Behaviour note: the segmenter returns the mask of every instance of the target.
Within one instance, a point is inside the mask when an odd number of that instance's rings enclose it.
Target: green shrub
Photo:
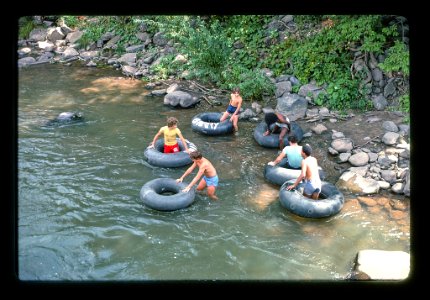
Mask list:
[[[271,49],[267,62],[268,67],[274,70],[277,75],[284,73],[295,74],[301,82],[309,82],[314,79],[318,84],[328,83],[327,99],[317,99],[318,103],[325,103],[331,108],[343,109],[352,107],[363,109],[368,108],[370,99],[366,99],[365,87],[359,86],[364,74],[359,74],[355,78],[351,78],[350,69],[354,59],[351,48],[358,48],[365,56],[370,52],[375,54],[382,53],[387,43],[397,35],[395,27],[382,27],[382,16],[374,15],[367,16],[324,16],[323,18],[311,17],[313,32],[306,34],[302,32]],[[406,59],[403,55],[400,69],[406,66]],[[397,55],[394,61],[398,62],[401,55]],[[397,48],[392,53],[400,53]],[[321,21],[320,25],[316,24]]]
[[[167,79],[170,75],[174,73],[174,69],[172,69],[172,62],[174,58],[174,55],[170,54],[164,56],[160,59],[159,63],[154,66],[150,66],[150,70],[159,76],[156,76],[160,79]]]
[[[204,16],[147,15],[143,16],[103,16],[81,20],[85,27],[85,32],[79,43],[87,45],[98,40],[106,32],[113,32],[121,37],[117,44],[116,52],[121,54],[129,44],[139,44],[136,34],[144,23],[151,34],[162,31],[168,39],[174,41],[176,49],[188,59],[187,64],[173,64],[173,56],[166,56],[160,64],[150,69],[162,79],[184,70],[189,71],[189,77],[227,89],[237,86],[241,88],[244,99],[261,99],[263,95],[274,95],[275,86],[258,70],[269,67],[277,77],[282,74],[295,75],[303,84],[315,80],[318,85],[327,84],[327,93],[314,100],[316,104],[340,110],[351,108],[366,109],[371,108],[366,89],[361,83],[367,74],[363,71],[357,72],[351,77],[351,67],[358,56],[368,60],[370,53],[374,55],[384,53],[389,46],[388,56],[379,66],[384,72],[398,72],[400,76],[409,76],[409,51],[402,42],[398,41],[397,27],[384,25],[384,16],[376,15],[294,15],[297,32],[284,31],[286,38],[278,44],[271,45],[265,44],[266,36],[277,41],[279,37],[277,31],[268,31],[267,26],[274,18],[270,15],[262,15]],[[63,16],[64,20],[71,24],[80,20],[72,16]],[[243,45],[238,50],[232,46],[237,42]],[[298,92],[299,86],[293,86],[293,92]],[[410,102],[402,98],[401,103]]]
[[[384,61],[384,62],[379,64],[379,66],[383,71],[388,72],[396,71],[397,72],[402,72],[404,75],[409,76],[409,64],[410,66],[409,57],[409,51],[404,43],[400,41],[395,41],[395,45],[388,49],[388,55]]]
[[[18,34],[20,39],[27,39],[32,30],[35,28],[34,21],[33,23],[32,17],[25,16],[27,17],[21,17],[19,20],[19,32]]]
[[[231,68],[231,69],[223,71],[223,84],[220,85],[222,88],[230,90],[237,85],[241,90],[241,94],[244,100],[261,100],[264,94],[265,95],[273,96],[275,91],[275,87],[268,77],[259,70],[249,70],[242,66],[238,65]]]
[[[82,22],[80,21],[78,16],[62,16],[60,19],[62,20],[64,24],[71,28],[75,28],[81,25]]]
[[[221,80],[221,73],[226,65],[232,49],[228,45],[222,29],[218,21],[216,21],[207,28],[201,20],[197,19],[195,28],[193,27],[188,28],[184,36],[179,37],[182,46],[181,51],[189,58],[189,66],[193,69],[200,69],[200,75],[209,79],[213,82],[217,82]]]

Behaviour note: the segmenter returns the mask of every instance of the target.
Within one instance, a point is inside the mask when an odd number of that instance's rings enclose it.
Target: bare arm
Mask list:
[[[242,102],[242,98],[239,102],[237,107],[235,111],[232,115],[231,117],[232,117],[238,114],[240,110]]]
[[[275,160],[268,163],[270,165],[274,166],[278,164],[286,155],[283,151],[282,151]]]
[[[285,116],[279,113],[277,113],[277,115],[279,119],[282,123],[289,124],[289,122],[285,117]]]
[[[181,191],[186,192],[187,192],[191,189],[193,185],[197,183],[197,182],[202,176],[203,175],[206,168],[201,166],[198,172],[194,178],[189,184],[189,185]]]
[[[233,99],[233,94],[231,94],[230,97],[229,105],[228,106],[232,103]]]
[[[160,130],[154,137],[154,138],[151,144],[150,145],[150,146],[154,146],[156,141],[159,137],[161,134]]]
[[[305,178],[307,166],[305,160],[302,160],[301,164],[302,170],[300,175],[297,179],[294,184],[287,187],[287,190],[290,190],[294,188]]]
[[[183,179],[193,171],[197,164],[196,163],[195,161],[184,173],[180,178],[176,180],[178,183],[183,181]]]
[[[189,152],[189,150],[186,142],[184,138],[181,133],[178,133],[178,135],[182,142],[185,148],[185,150],[188,154]]]

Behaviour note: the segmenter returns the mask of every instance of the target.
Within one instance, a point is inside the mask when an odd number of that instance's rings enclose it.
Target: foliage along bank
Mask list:
[[[406,18],[399,16],[365,15],[317,15],[313,16],[291,15],[280,15],[196,16],[158,16],[50,16],[52,21],[85,31],[78,42],[82,48],[87,49],[99,41],[104,34],[111,32],[120,36],[114,51],[118,54],[123,54],[128,46],[141,43],[138,33],[143,31],[153,37],[161,33],[177,51],[186,57],[186,64],[176,63],[174,53],[166,53],[158,63],[151,67],[151,72],[162,78],[186,73],[186,79],[195,79],[222,89],[230,89],[235,86],[240,86],[245,100],[260,100],[264,97],[273,97],[275,90],[275,80],[265,75],[270,71],[274,76],[291,75],[299,79],[299,84],[293,86],[293,92],[297,92],[301,85],[312,82],[325,90],[314,100],[314,104],[327,106],[332,109],[342,110],[351,108],[364,109],[373,109],[372,97],[384,93],[389,101],[392,108],[409,112],[409,73],[408,24]],[[30,18],[22,18],[20,25],[20,37],[25,36],[33,28]],[[150,44],[147,51],[156,51],[154,45]],[[388,84],[393,92],[385,93]]]

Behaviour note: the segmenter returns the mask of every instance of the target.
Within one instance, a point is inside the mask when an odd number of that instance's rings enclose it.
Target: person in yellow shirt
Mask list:
[[[186,152],[189,153],[189,150],[186,142],[179,128],[177,128],[178,120],[174,117],[169,117],[167,120],[167,126],[162,126],[155,136],[152,142],[149,147],[154,147],[156,141],[162,133],[164,136],[164,153],[175,153],[180,151],[180,148],[176,138],[178,135],[181,140]]]

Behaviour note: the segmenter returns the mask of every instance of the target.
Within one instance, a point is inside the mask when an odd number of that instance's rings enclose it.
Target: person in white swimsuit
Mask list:
[[[301,166],[301,173],[293,185],[288,186],[287,189],[288,190],[294,189],[304,178],[305,184],[303,194],[305,196],[312,199],[317,200],[321,191],[321,181],[318,170],[318,165],[317,161],[315,157],[311,156],[312,148],[308,145],[303,145],[301,154],[303,158]]]

